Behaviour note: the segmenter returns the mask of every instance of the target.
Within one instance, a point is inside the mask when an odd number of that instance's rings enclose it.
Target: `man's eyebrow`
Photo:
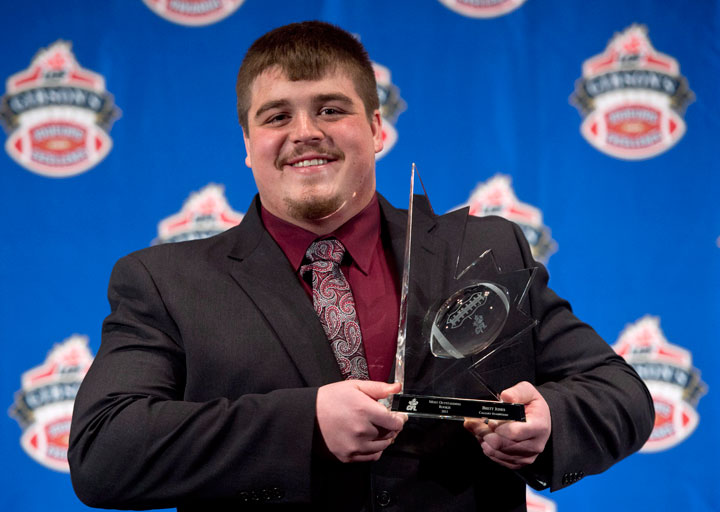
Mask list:
[[[330,93],[326,94],[321,94],[314,98],[316,103],[324,103],[328,102],[337,101],[348,104],[352,104],[352,99],[346,95],[341,93]]]

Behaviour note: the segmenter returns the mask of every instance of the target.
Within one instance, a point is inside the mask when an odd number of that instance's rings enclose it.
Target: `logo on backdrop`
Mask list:
[[[23,431],[20,440],[21,447],[35,460],[44,466],[57,471],[68,472],[67,454],[71,419],[75,396],[82,380],[86,374],[93,358],[88,346],[87,336],[74,335],[55,345],[48,355],[44,363],[23,373],[21,378],[22,389],[15,393],[15,402],[9,412],[19,423]]]
[[[527,512],[557,512],[557,507],[555,502],[539,494],[534,492],[528,487],[526,487],[526,500]]]
[[[687,130],[683,117],[686,107],[695,98],[686,80],[680,73],[678,63],[674,58],[656,51],[647,36],[647,28],[640,25],[633,25],[624,31],[614,36],[603,53],[590,58],[583,63],[583,77],[576,82],[576,89],[570,100],[580,111],[584,118],[581,127],[582,136],[599,150],[613,157],[631,160],[651,158],[669,149],[679,141]]]
[[[375,156],[379,159],[390,151],[397,141],[398,135],[394,125],[401,113],[405,110],[407,106],[403,99],[400,97],[399,90],[391,81],[391,73],[388,68],[377,63],[373,62],[373,67],[377,84],[377,90],[380,103],[380,111],[382,119],[382,135],[384,143],[383,150]]]
[[[183,205],[181,211],[166,218],[159,222],[157,239],[153,240],[152,245],[206,238],[220,233],[239,224],[244,215],[234,210],[230,207],[224,194],[224,186],[215,184],[209,184],[199,191],[192,193]]]
[[[466,16],[476,18],[488,18],[497,17],[508,13],[520,7],[526,0],[438,0],[443,4],[452,10]]]
[[[9,135],[5,145],[6,151],[19,164],[30,171],[49,177],[68,177],[87,171],[105,158],[113,145],[108,133],[112,124],[119,116],[120,112],[115,106],[112,95],[106,92],[104,78],[98,74],[80,67],[71,51],[71,42],[58,41],[46,49],[41,49],[33,59],[29,68],[7,78],[6,93],[0,100],[0,119]]]
[[[498,174],[487,181],[478,185],[472,193],[467,203],[460,207],[469,206],[469,214],[476,216],[498,215],[516,223],[520,226],[531,247],[533,256],[537,260],[544,263],[548,262],[550,256],[557,251],[557,243],[552,239],[550,229],[543,224],[543,214],[538,208],[522,202],[517,198],[511,184],[511,178],[506,175]]]
[[[243,4],[244,0],[143,0],[146,5],[158,15],[172,22],[188,26],[201,26],[213,24],[229,16]]]
[[[645,452],[655,452],[665,450],[677,445],[690,436],[697,426],[699,421],[697,410],[698,401],[707,391],[707,386],[700,380],[700,371],[692,366],[692,354],[686,349],[669,343],[659,326],[661,320],[657,317],[645,316],[623,330],[613,348],[620,355],[635,369],[646,384],[652,395],[656,414],[654,428],[648,441],[640,451]]]

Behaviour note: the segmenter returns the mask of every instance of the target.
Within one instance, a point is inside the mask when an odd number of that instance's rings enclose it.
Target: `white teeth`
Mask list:
[[[324,159],[314,159],[310,160],[305,160],[297,162],[291,165],[294,167],[306,167],[316,165],[322,165],[328,163],[328,160]]]

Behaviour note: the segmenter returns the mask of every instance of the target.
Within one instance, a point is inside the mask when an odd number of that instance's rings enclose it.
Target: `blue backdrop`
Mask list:
[[[235,112],[234,79],[242,57],[252,41],[271,28],[294,21],[322,18],[357,34],[377,64],[389,148],[378,162],[378,188],[394,205],[406,205],[410,163],[416,162],[436,212],[442,212],[470,202],[476,214],[499,213],[520,222],[550,271],[552,288],[570,300],[578,314],[639,369],[652,391],[658,411],[656,429],[644,452],[563,491],[532,499],[534,510],[720,510],[720,497],[712,465],[719,457],[720,408],[714,394],[719,367],[720,286],[720,174],[715,154],[720,134],[720,1],[608,0],[601,2],[478,0],[303,0],[205,0],[107,0],[103,2],[38,0],[34,2],[2,2],[0,79],[6,81],[0,113],[5,129],[5,150],[0,152],[0,209],[5,237],[0,247],[0,343],[0,398],[9,410],[0,423],[2,449],[0,509],[24,511],[85,510],[73,492],[62,462],[67,440],[67,416],[78,381],[100,342],[100,325],[108,310],[105,292],[112,264],[125,253],[156,243],[209,234],[235,224],[255,193]]]

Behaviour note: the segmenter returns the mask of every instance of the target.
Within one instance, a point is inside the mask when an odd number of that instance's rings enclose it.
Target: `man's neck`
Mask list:
[[[356,202],[347,202],[342,205],[334,212],[322,218],[314,219],[292,217],[268,210],[272,214],[281,219],[320,236],[322,236],[335,231],[368,206],[375,196],[374,192],[361,206]]]

